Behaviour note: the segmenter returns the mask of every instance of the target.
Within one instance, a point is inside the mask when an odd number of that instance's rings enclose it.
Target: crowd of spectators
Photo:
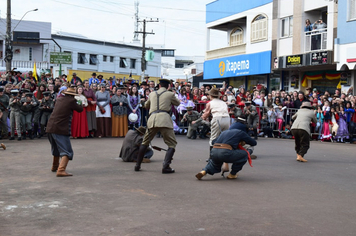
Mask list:
[[[24,79],[19,72],[3,75],[0,84],[0,100],[2,137],[7,137],[10,130],[10,139],[14,139],[16,133],[20,140],[27,138],[41,138],[45,133],[45,128],[49,113],[54,108],[43,104],[49,104],[50,99],[55,106],[56,97],[62,96],[68,87],[76,87],[78,94],[76,98],[84,107],[85,112],[72,115],[72,138],[113,137],[124,137],[128,130],[141,126],[145,126],[148,118],[148,110],[141,105],[147,100],[150,93],[155,91],[158,87],[154,81],[147,80],[139,84],[132,80],[123,81],[122,79],[113,80],[112,78],[104,79],[102,75],[97,76],[93,72],[92,77],[83,80],[73,73],[71,79],[64,75],[60,78],[52,78],[51,74],[43,74],[37,79],[32,76],[32,72]],[[352,94],[352,88],[346,93],[342,93],[338,88],[333,95],[327,91],[323,92],[316,89],[308,88],[305,93],[301,91],[268,90],[264,85],[256,85],[250,92],[243,87],[235,88],[224,83],[220,89],[221,99],[227,103],[232,124],[239,117],[246,119],[252,134],[267,137],[293,138],[290,131],[292,122],[291,117],[301,105],[303,101],[310,101],[315,110],[318,123],[311,124],[312,138],[323,141],[356,142],[354,138],[356,118],[355,109],[356,96]],[[213,85],[194,87],[188,82],[172,82],[171,89],[182,103],[178,106],[172,108],[172,119],[174,123],[174,129],[176,133],[186,133],[188,124],[181,120],[189,107],[200,113],[204,110],[205,106],[210,100],[209,92]],[[14,103],[18,105],[21,121],[11,117],[11,112],[16,111]]]

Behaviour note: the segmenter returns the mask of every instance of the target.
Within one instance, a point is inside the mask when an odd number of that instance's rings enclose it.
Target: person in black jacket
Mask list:
[[[299,90],[298,97],[294,102],[294,108],[299,109],[303,102],[308,101],[305,97],[305,96],[304,92],[300,91]]]

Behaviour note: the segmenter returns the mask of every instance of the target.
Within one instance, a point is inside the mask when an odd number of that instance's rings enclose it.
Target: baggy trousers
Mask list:
[[[61,135],[50,133],[49,132],[48,137],[49,141],[51,145],[51,151],[53,156],[57,157],[68,156],[68,159],[71,160],[73,159],[74,152],[73,152],[70,140],[70,136],[68,135]]]
[[[308,132],[302,129],[292,129],[291,131],[295,139],[295,152],[303,157],[307,152],[310,146],[310,136]]]
[[[235,149],[237,150],[219,149],[213,148],[211,151],[211,158],[210,158],[208,163],[204,169],[208,174],[212,175],[216,173],[220,173],[221,172],[221,168],[223,163],[232,163],[231,172],[234,175],[241,170],[246,163],[248,159],[248,155],[246,151],[245,150]]]

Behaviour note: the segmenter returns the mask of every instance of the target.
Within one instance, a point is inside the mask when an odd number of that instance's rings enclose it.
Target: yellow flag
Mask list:
[[[34,62],[33,72],[32,75],[36,80],[37,81],[38,81],[37,74],[36,66],[36,62]]]

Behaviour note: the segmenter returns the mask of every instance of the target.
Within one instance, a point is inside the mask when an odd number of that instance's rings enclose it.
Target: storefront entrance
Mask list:
[[[327,91],[332,95],[334,94],[336,89],[337,89],[337,85],[339,84],[340,80],[330,80],[323,78],[325,79],[316,80],[312,81],[312,88],[316,88],[319,92],[319,93],[324,94],[325,91]]]

